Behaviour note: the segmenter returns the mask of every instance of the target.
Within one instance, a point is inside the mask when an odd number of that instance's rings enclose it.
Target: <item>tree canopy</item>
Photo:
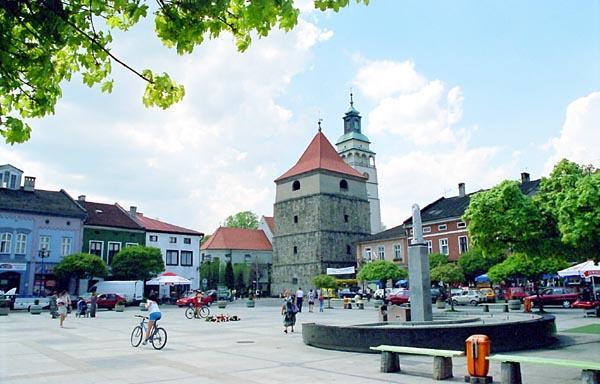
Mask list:
[[[54,267],[54,273],[60,277],[65,277],[74,276],[78,278],[105,277],[108,273],[107,267],[102,259],[98,256],[86,253],[78,253],[66,256]]]
[[[559,257],[548,257],[530,256],[524,253],[513,253],[501,263],[489,268],[488,276],[492,282],[500,282],[505,281],[510,278],[524,278],[536,280],[540,279],[543,274],[551,274],[561,269],[568,267],[569,263]]]
[[[113,257],[111,266],[113,275],[117,278],[128,280],[148,280],[165,270],[164,262],[161,253],[160,249],[152,247],[138,246],[131,246],[123,249]]]
[[[336,278],[332,276],[324,274],[320,274],[322,275],[318,275],[313,278],[313,284],[314,284],[316,288],[323,289],[332,289],[336,288],[337,285]]]
[[[458,261],[458,263],[462,269],[466,279],[472,282],[478,276],[485,273],[493,266],[501,262],[502,260],[501,256],[488,255],[484,255],[480,252],[476,250],[471,250],[461,255]]]
[[[227,217],[224,223],[224,227],[236,228],[253,229],[258,229],[258,218],[256,214],[250,211],[243,211]]]
[[[379,280],[386,283],[390,279],[394,281],[407,277],[407,272],[394,263],[386,260],[378,260],[365,264],[357,274],[357,279],[363,281],[370,281]]]
[[[461,266],[456,263],[445,263],[437,266],[433,268],[430,272],[430,278],[432,282],[442,282],[445,284],[461,283],[465,281],[465,276],[461,267]]]
[[[440,253],[433,253],[429,255],[429,263],[430,269],[432,269],[441,265],[449,263],[448,262],[448,256]]]
[[[226,264],[224,275],[224,282],[228,289],[234,289],[235,287],[234,282],[235,284],[234,277],[234,272],[232,263],[229,259]]]
[[[110,74],[115,64],[124,67],[147,84],[142,100],[146,107],[156,106],[164,109],[181,100],[185,93],[183,85],[178,84],[166,73],[159,73],[149,69],[135,69],[110,48],[114,37],[122,38],[123,33],[151,14],[154,19],[155,32],[165,46],[175,49],[179,55],[189,53],[206,39],[214,39],[225,33],[232,35],[238,50],[242,52],[248,48],[253,36],[264,37],[275,27],[287,31],[296,26],[300,12],[294,5],[294,0],[234,0],[198,1],[156,0],[156,6],[149,0],[46,0],[42,1],[0,1],[0,133],[8,144],[21,143],[30,139],[31,127],[24,119],[43,117],[54,112],[55,106],[62,95],[62,82],[71,80],[74,74],[80,74],[84,84],[91,86],[100,85],[102,92],[111,92],[115,83]],[[330,9],[336,11],[348,5],[350,0],[314,0],[315,7],[322,11]],[[355,0],[366,4],[369,0]]]

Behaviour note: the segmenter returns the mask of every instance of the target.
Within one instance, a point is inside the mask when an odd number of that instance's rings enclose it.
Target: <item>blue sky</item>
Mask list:
[[[338,13],[313,11],[305,0],[298,3],[303,10],[299,26],[291,33],[276,32],[266,38],[256,40],[247,53],[237,53],[229,35],[207,43],[190,55],[180,56],[162,46],[153,34],[151,19],[116,37],[113,51],[135,67],[166,71],[187,87],[185,101],[165,112],[141,106],[144,83],[114,64],[115,90],[110,96],[82,85],[78,79],[66,85],[54,116],[34,122],[33,138],[25,145],[0,147],[0,163],[9,162],[37,178],[37,186],[49,189],[63,188],[73,195],[86,194],[89,200],[134,205],[148,216],[209,233],[230,214],[244,210],[271,216],[274,199],[274,180],[294,164],[316,132],[316,121],[322,117],[325,135],[334,143],[343,130],[341,118],[348,106],[348,92],[352,86],[357,108],[363,115],[363,132],[369,136],[377,156],[383,223],[389,227],[402,223],[414,202],[424,205],[439,197],[456,195],[456,183],[467,182],[467,192],[489,187],[506,178],[517,179],[521,171],[529,171],[534,179],[547,174],[556,161],[564,156],[581,163],[600,164],[600,1],[576,2],[507,1],[503,2],[372,0],[368,6],[354,4]]]

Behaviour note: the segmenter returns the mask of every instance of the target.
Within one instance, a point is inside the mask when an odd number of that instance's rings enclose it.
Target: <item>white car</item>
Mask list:
[[[473,305],[475,306],[485,299],[483,296],[478,290],[471,289],[469,290],[464,290],[461,295],[455,295],[451,297],[451,299],[454,305]]]

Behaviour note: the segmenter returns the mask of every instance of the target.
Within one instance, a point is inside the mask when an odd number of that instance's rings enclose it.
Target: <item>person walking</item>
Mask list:
[[[281,313],[283,317],[284,333],[287,334],[288,332],[288,327],[291,327],[291,331],[293,334],[296,321],[297,306],[294,303],[295,299],[293,295],[289,295],[288,292],[285,299],[281,309]]]
[[[313,312],[315,297],[315,291],[312,289],[310,289],[308,296],[309,312]]]
[[[71,305],[71,301],[69,296],[66,290],[63,290],[60,294],[57,299],[57,303],[58,313],[60,317],[60,327],[64,329],[63,324],[65,319],[66,319],[68,311],[68,307]]]
[[[323,312],[324,304],[324,299],[322,291],[319,291],[319,297],[318,295],[319,305],[319,312]]]
[[[94,291],[91,296],[90,301],[90,317],[95,318],[96,314],[97,306],[97,293]]]
[[[155,322],[159,320],[162,316],[157,302],[156,301],[156,294],[151,295],[144,306],[148,309],[149,314],[148,319],[148,327],[146,335],[142,345],[146,345],[155,325]]]
[[[296,299],[298,310],[298,312],[302,312],[303,294],[304,294],[301,287],[299,287],[296,293]]]

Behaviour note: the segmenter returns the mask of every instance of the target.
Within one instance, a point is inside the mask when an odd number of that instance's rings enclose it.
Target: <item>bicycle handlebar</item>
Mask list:
[[[148,317],[147,316],[139,315],[134,315],[134,317],[145,318],[143,319],[148,319]]]

